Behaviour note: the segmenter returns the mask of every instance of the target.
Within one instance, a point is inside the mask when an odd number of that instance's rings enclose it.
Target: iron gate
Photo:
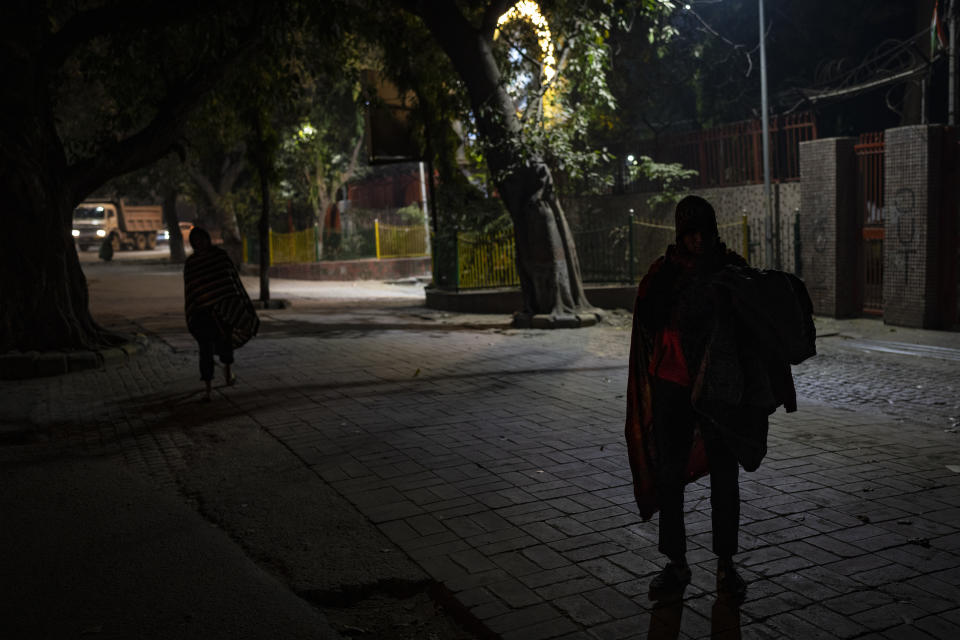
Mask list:
[[[858,212],[861,225],[859,278],[863,312],[867,314],[883,314],[883,253],[884,231],[883,199],[884,185],[884,141],[883,132],[861,134],[857,143],[854,147],[857,161],[858,201]]]

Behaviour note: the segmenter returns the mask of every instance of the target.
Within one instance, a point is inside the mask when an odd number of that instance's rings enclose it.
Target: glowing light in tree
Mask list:
[[[499,17],[497,24],[498,28],[513,20],[524,20],[533,26],[536,32],[537,40],[543,56],[543,75],[548,83],[555,74],[555,68],[556,62],[554,54],[554,47],[548,22],[541,13],[538,4],[531,0],[520,0],[509,10]]]

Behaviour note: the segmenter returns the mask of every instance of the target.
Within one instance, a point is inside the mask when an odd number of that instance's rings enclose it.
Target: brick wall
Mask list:
[[[800,143],[801,194],[800,199],[800,222],[802,274],[817,314],[838,317],[858,316],[862,308],[858,288],[856,183],[856,160],[854,152],[854,138],[828,138]]]
[[[944,277],[943,261],[952,258],[946,254],[942,235],[949,230],[942,227],[946,217],[943,167],[944,127],[937,125],[919,125],[890,129],[885,132],[885,185],[884,292],[884,320],[891,324],[914,327],[937,328],[947,325],[948,310],[943,307],[948,297],[943,295]]]

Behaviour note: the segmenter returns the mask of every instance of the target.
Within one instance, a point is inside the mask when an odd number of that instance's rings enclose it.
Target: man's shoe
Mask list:
[[[688,565],[679,565],[674,563],[670,563],[650,582],[649,593],[649,598],[654,601],[681,594],[690,582],[691,578],[691,571]]]
[[[717,590],[718,596],[729,599],[736,602],[742,602],[746,593],[747,585],[743,578],[739,575],[733,565],[717,567]]]

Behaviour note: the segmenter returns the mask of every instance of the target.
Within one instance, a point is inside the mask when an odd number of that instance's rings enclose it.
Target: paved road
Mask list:
[[[352,301],[324,298],[296,301],[292,309],[264,312],[262,334],[238,354],[239,386],[217,388],[213,404],[199,407],[193,344],[182,328],[175,270],[108,266],[90,271],[94,309],[114,323],[135,322],[155,338],[149,353],[121,367],[53,380],[26,381],[7,387],[4,400],[28,398],[30,420],[47,439],[33,450],[106,452],[159,483],[186,492],[195,505],[264,565],[284,567],[290,584],[319,578],[291,575],[295,566],[312,567],[310,550],[270,546],[271,529],[297,513],[256,521],[264,531],[249,531],[226,487],[197,477],[230,439],[281,446],[290,456],[283,466],[331,487],[384,536],[384,555],[401,554],[483,628],[503,638],[893,638],[954,638],[960,631],[960,449],[949,418],[957,416],[955,359],[899,353],[908,347],[891,347],[882,324],[836,324],[842,335],[819,340],[821,355],[796,369],[802,410],[773,416],[768,457],[758,472],[742,475],[742,565],[751,585],[747,603],[736,609],[714,599],[708,483],[701,480],[687,491],[694,580],[683,602],[655,608],[645,598],[647,584],[662,562],[655,550],[656,527],[635,517],[622,433],[628,331],[625,314],[612,314],[605,325],[572,331],[543,332],[508,329],[505,317],[462,317],[423,310],[393,285],[368,285],[381,293]],[[957,348],[956,334],[900,331],[897,342]],[[242,504],[265,511],[284,491],[261,473],[272,493],[251,487]],[[123,296],[130,290],[151,292],[147,301]]]
[[[795,367],[797,390],[807,396],[838,406],[850,407],[860,411],[876,412],[906,420],[918,421],[944,429],[956,429],[960,424],[960,349],[954,346],[920,345],[899,341],[896,329],[886,328],[887,336],[882,336],[883,327],[878,326],[871,338],[838,335],[822,339],[818,342],[819,357]]]

